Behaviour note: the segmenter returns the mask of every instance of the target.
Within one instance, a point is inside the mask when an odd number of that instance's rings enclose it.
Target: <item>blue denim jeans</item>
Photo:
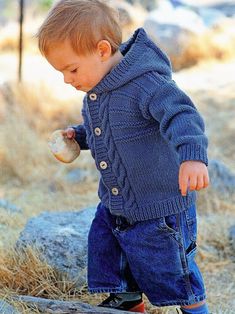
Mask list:
[[[188,305],[196,303],[206,298],[204,285],[201,273],[195,261],[197,231],[196,206],[194,205],[180,213],[168,216],[135,223],[131,225],[124,217],[113,216],[107,207],[99,203],[96,214],[91,226],[88,239],[88,289],[90,293],[125,292],[140,291],[144,293],[152,304],[158,306],[181,305]]]

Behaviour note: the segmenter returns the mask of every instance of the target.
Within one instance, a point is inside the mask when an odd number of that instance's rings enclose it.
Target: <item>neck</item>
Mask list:
[[[119,50],[110,58],[110,72],[111,70],[111,69],[115,67],[123,58],[123,56]]]

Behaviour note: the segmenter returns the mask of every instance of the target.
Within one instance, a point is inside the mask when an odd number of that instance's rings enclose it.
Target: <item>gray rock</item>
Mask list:
[[[8,212],[15,213],[22,213],[22,209],[18,207],[13,204],[12,204],[8,201],[4,199],[0,199],[0,208],[2,208],[8,211]]]
[[[158,4],[159,1],[157,0],[125,0],[129,3],[133,5],[137,5],[136,4],[140,5],[147,10],[150,11],[156,8]]]
[[[112,7],[113,7],[118,10],[119,14],[119,19],[122,26],[125,26],[133,22],[132,16],[133,6],[128,3],[124,1],[114,0],[112,0],[111,3]]]
[[[65,175],[65,180],[72,184],[79,183],[83,181],[87,181],[85,182],[91,181],[93,182],[98,181],[99,177],[99,172],[95,169],[89,169],[87,170],[78,168],[70,171]]]
[[[211,189],[212,188],[225,197],[229,197],[230,196],[235,195],[235,174],[234,174],[221,162],[217,160],[210,160],[208,168],[209,172],[210,180]]]
[[[235,4],[230,3],[230,5],[227,0],[227,2],[214,4],[212,3],[208,5],[203,5],[199,3],[197,3],[193,1],[173,0],[169,0],[169,1],[173,6],[175,8],[185,8],[189,9],[197,14],[201,17],[203,21],[206,26],[211,27],[218,25],[225,17],[230,17],[234,15],[235,13]]]
[[[158,22],[148,18],[144,23],[144,27],[148,34],[155,43],[163,50],[168,54],[170,58],[182,55],[188,46],[188,42],[192,35],[189,31],[185,30],[178,26],[158,23]]]
[[[6,4],[5,2],[7,1],[4,0],[0,0],[0,13],[1,11],[0,18],[0,25],[4,25],[5,24],[7,20],[5,16],[4,17],[4,12]]]
[[[204,24],[209,27],[213,27],[219,25],[221,21],[222,21],[225,19],[226,15],[214,8],[202,7],[198,9],[198,13],[203,20]]]
[[[235,14],[235,5],[234,1],[222,1],[222,3],[218,3],[210,6],[210,8],[213,8],[221,12],[227,16],[228,17],[233,17]]]
[[[30,219],[21,233],[16,245],[16,249],[23,249],[28,246],[36,247],[45,259],[47,263],[53,267],[58,271],[64,274],[68,280],[75,282],[77,287],[82,287],[86,282],[87,250],[87,238],[90,225],[95,213],[96,208],[88,208],[78,212],[45,212],[37,217]]]
[[[0,313],[3,314],[20,314],[16,308],[15,308],[11,305],[5,301],[4,300],[0,300]]]
[[[147,32],[154,42],[158,44],[170,57],[177,57],[181,56],[188,47],[190,42],[195,36],[199,36],[204,32],[206,28],[200,16],[196,13],[186,8],[180,7],[179,9],[175,9],[170,3],[166,1],[156,10],[149,13],[144,23],[144,27]]]

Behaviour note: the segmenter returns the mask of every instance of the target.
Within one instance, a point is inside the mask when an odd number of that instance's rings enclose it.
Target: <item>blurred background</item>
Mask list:
[[[78,159],[68,165],[63,164],[54,159],[49,150],[47,142],[50,135],[55,129],[61,129],[73,124],[79,124],[82,120],[80,111],[84,94],[63,83],[62,75],[54,70],[39,53],[35,33],[53,2],[52,0],[0,0],[0,251],[0,265],[5,258],[9,248],[13,247],[29,218],[36,216],[44,211],[75,211],[98,204],[97,187],[99,177],[89,151],[83,151]],[[209,147],[211,186],[205,191],[200,191],[198,199],[198,240],[199,246],[197,260],[204,275],[208,294],[208,302],[213,313],[231,314],[235,312],[235,268],[234,264],[235,240],[235,74],[235,1],[203,0],[198,1],[182,0],[112,0],[111,5],[118,9],[123,30],[123,40],[127,40],[137,27],[144,27],[149,35],[169,56],[172,63],[174,81],[189,94],[206,122],[206,132],[209,138]],[[11,283],[6,278],[6,270],[0,269],[0,287],[7,293],[12,292]],[[20,43],[20,4],[24,4],[22,50],[20,55],[19,47]],[[169,309],[157,309],[148,303],[148,313],[171,313]],[[26,284],[20,290],[31,293]]]

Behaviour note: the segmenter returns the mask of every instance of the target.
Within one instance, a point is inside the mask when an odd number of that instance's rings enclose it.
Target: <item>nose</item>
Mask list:
[[[64,82],[67,84],[71,84],[73,82],[72,77],[68,74],[64,74]]]

